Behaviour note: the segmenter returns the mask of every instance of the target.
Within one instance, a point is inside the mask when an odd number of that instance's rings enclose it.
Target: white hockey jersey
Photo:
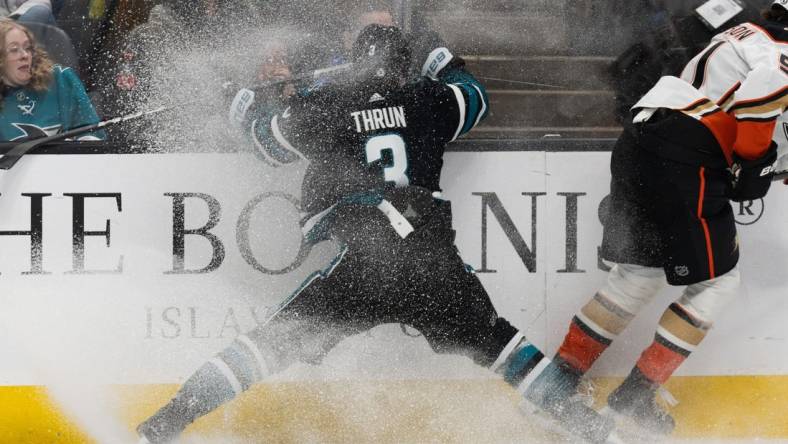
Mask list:
[[[778,143],[781,155],[788,155],[788,124],[784,115],[788,101],[788,41],[784,41],[788,30],[780,28],[766,29],[752,23],[743,23],[715,36],[707,47],[687,64],[680,77],[664,77],[632,108],[646,110],[635,117],[635,122],[646,120],[652,113],[647,111],[659,108],[668,108],[680,111],[699,120],[708,127],[718,141],[730,164],[733,152],[746,159],[756,159],[764,154],[773,139]]]

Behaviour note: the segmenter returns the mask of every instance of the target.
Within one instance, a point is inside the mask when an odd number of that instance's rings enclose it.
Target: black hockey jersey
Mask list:
[[[321,88],[303,97],[296,97],[283,112],[271,115],[263,113],[252,123],[253,138],[261,155],[273,165],[288,163],[301,158],[309,161],[303,185],[303,209],[309,214],[317,214],[349,196],[370,191],[383,191],[391,187],[418,186],[435,192],[439,190],[440,174],[443,163],[442,158],[446,144],[472,129],[489,112],[485,88],[459,64],[442,69],[438,80],[426,77],[389,90],[379,90],[369,86],[337,84]]]

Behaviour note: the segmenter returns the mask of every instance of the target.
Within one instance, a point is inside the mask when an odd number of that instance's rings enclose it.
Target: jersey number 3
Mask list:
[[[409,179],[406,174],[408,166],[408,161],[405,142],[399,135],[392,134],[373,137],[368,140],[365,147],[366,159],[369,164],[382,159],[383,151],[390,151],[392,159],[391,164],[385,166],[384,171],[384,177],[386,182],[395,182],[397,187],[404,187],[410,184]]]
[[[785,74],[788,74],[788,55],[784,54],[782,54],[780,59],[781,69]]]

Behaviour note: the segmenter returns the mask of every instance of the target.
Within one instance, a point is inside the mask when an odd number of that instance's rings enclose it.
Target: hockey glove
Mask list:
[[[773,169],[773,165],[777,158],[777,145],[773,141],[766,153],[758,159],[750,160],[742,159],[734,152],[734,162],[729,170],[731,174],[731,185],[729,193],[729,198],[736,202],[740,202],[759,199],[766,195],[772,183]]]
[[[411,46],[414,69],[417,70],[416,75],[428,77],[437,80],[441,71],[449,65],[453,60],[458,59],[449,51],[445,42],[435,31],[426,31],[425,32],[413,33],[408,36]]]
[[[252,106],[255,100],[255,94],[251,89],[241,88],[236,94],[231,104],[228,117],[231,125],[236,128],[239,129],[243,127]]]

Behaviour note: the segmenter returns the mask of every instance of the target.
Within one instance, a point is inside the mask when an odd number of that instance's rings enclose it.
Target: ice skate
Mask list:
[[[171,402],[162,408],[153,415],[138,426],[136,430],[140,439],[138,444],[163,444],[172,443],[180,434],[191,421],[186,421],[184,414],[176,409],[175,403]]]
[[[646,385],[644,381],[632,381],[633,378],[628,378],[625,382],[610,394],[608,398],[608,404],[604,411],[605,415],[613,418],[622,423],[622,427],[629,429],[635,434],[642,436],[643,432],[647,432],[653,438],[665,437],[671,434],[675,427],[675,421],[671,415],[656,402],[656,388]]]
[[[580,396],[576,396],[579,377],[561,368],[552,361],[527,388],[524,393],[525,402],[520,406],[523,410],[549,420],[549,428],[563,435],[570,435],[575,438],[579,437],[590,443],[616,443],[621,442],[614,434],[615,423],[612,418],[603,416],[585,404]]]

